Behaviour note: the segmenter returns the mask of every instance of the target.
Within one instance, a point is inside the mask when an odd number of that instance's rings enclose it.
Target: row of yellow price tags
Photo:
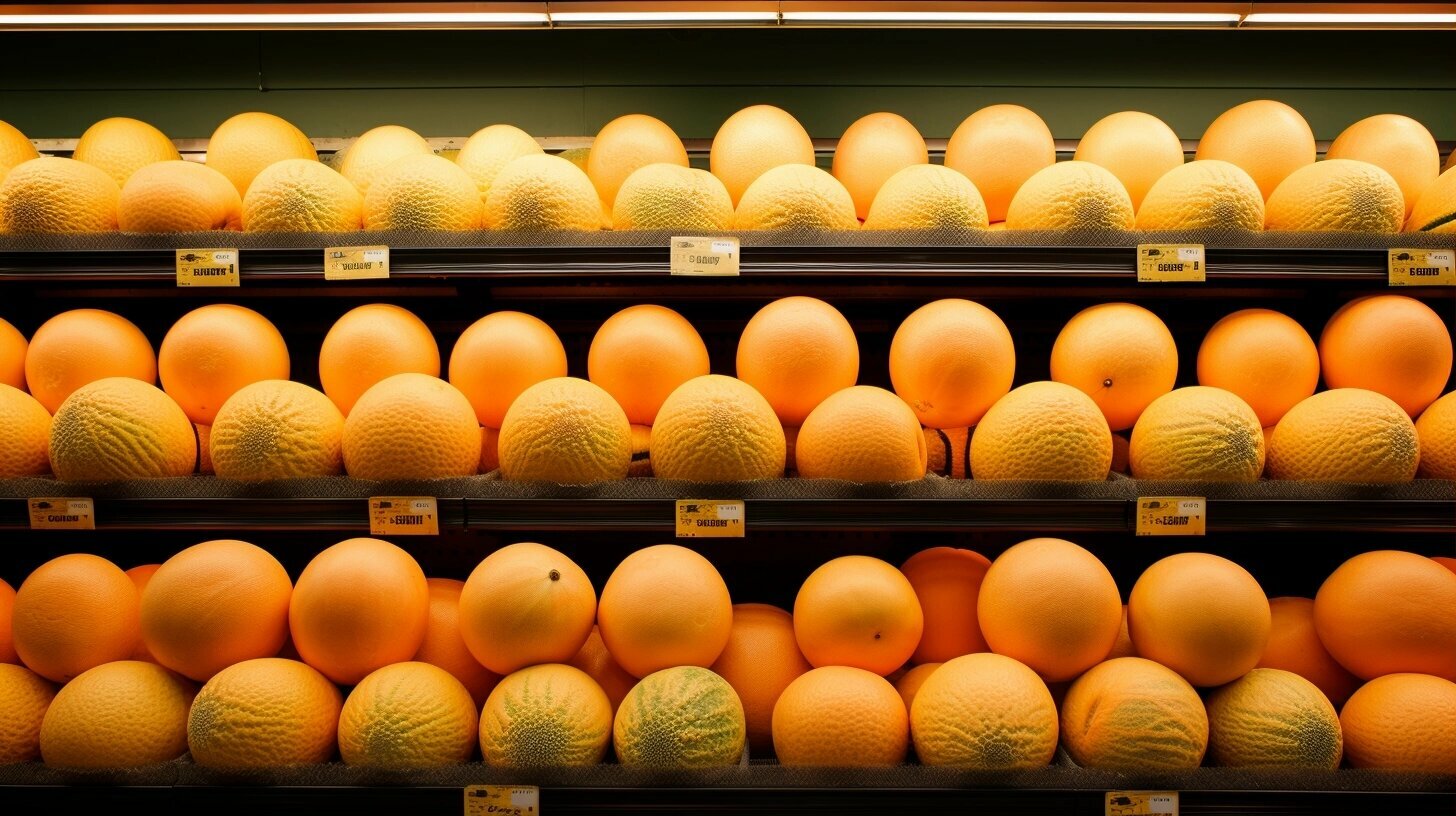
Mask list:
[[[1206,281],[1207,265],[1204,245],[1191,244],[1187,245],[1139,245],[1137,249],[1137,278],[1140,283],[1201,282]],[[1390,286],[1456,286],[1456,249],[1400,249],[1388,249],[1388,282]]]
[[[240,251],[236,249],[215,249],[178,249],[175,254],[177,286],[186,288],[199,287],[240,287]],[[326,247],[323,251],[323,271],[325,280],[350,280],[383,279],[389,277],[389,248],[385,246]]]
[[[437,498],[417,496],[383,496],[368,498],[369,528],[373,536],[439,535],[439,514]],[[717,500],[686,499],[675,501],[675,531],[678,538],[744,538],[747,519],[745,502],[741,500]],[[1206,534],[1206,500],[1201,497],[1143,497],[1138,500],[1135,533],[1140,536],[1197,536]],[[31,530],[92,530],[97,524],[92,498],[68,497],[39,497],[28,500],[28,513]]]
[[[673,237],[670,243],[670,274],[676,276],[718,277],[739,275],[741,251],[739,239],[728,237]],[[1207,271],[1205,248],[1202,244],[1147,244],[1136,247],[1137,280],[1144,283],[1205,282]],[[1388,254],[1388,276],[1390,286],[1456,285],[1456,249],[1389,249]],[[239,266],[240,252],[236,249],[184,249],[176,251],[176,274],[178,287],[235,287],[240,285]],[[329,280],[387,279],[390,273],[389,248],[385,246],[328,247],[324,251],[324,279]]]
[[[502,816],[537,816],[541,813],[539,788],[535,786],[489,785],[471,785],[464,788],[464,816],[489,816],[496,813]],[[1104,794],[1104,816],[1179,816],[1179,794],[1175,791],[1109,791]]]

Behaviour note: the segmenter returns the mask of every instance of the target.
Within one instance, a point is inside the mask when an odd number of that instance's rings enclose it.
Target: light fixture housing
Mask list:
[[[871,2],[864,0],[785,0],[779,4],[785,26],[956,27],[1125,27],[1148,28],[1177,27],[1211,27],[1232,28],[1238,26],[1247,3],[1209,2],[1179,3],[1117,2]]]

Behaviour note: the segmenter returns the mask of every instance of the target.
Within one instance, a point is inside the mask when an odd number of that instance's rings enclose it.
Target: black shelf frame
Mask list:
[[[964,278],[1135,283],[1134,245],[1001,243],[925,245],[844,241],[814,245],[757,244],[751,238],[745,241],[739,280],[831,279],[851,281],[889,277],[927,279]],[[391,245],[391,282],[430,279],[484,279],[497,282],[544,282],[605,283],[665,278],[669,271],[667,238],[645,245],[629,235],[619,242],[570,243],[565,237],[548,244],[513,243],[508,239],[455,246]],[[1384,247],[1209,246],[1207,283],[1172,286],[1246,285],[1263,282],[1386,284],[1388,255]],[[176,284],[174,249],[148,246],[157,242],[141,236],[130,245],[87,247],[22,248],[0,240],[0,283],[81,282]],[[285,247],[267,243],[266,236],[226,233],[209,235],[185,246],[238,246],[242,252],[240,274],[244,287],[292,281],[322,282],[322,246]],[[1421,233],[1378,237],[1388,246],[1441,246],[1441,242]],[[387,236],[365,233],[340,237],[339,244],[388,244]],[[1178,239],[1159,237],[1158,242],[1176,243]],[[735,279],[712,278],[692,283]]]
[[[758,497],[746,499],[748,528],[753,531],[991,532],[1032,529],[1050,532],[1135,533],[1136,498],[835,498],[762,496]],[[294,498],[202,497],[162,498],[94,498],[98,529],[126,530],[259,531],[313,531],[368,532],[367,497],[299,497]],[[595,498],[504,495],[437,498],[440,532],[640,532],[671,536],[674,532],[675,499],[733,499],[734,493],[719,490],[685,491],[672,498]],[[1208,533],[1274,530],[1456,535],[1456,503],[1441,499],[1271,499],[1209,497]],[[26,499],[0,498],[0,531],[29,531]],[[1158,495],[1199,495],[1196,489]],[[418,491],[378,495],[429,495]]]

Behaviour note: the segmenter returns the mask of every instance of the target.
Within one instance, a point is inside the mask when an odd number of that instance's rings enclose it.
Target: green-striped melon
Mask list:
[[[592,677],[577,668],[561,664],[543,664],[522,669],[505,676],[489,695],[482,709],[479,737],[483,760],[489,765],[508,767],[554,767],[593,765],[602,761],[612,734],[612,706],[605,693]]]
[[[1259,766],[1307,767],[1332,770],[1338,767],[1342,756],[1342,735],[1339,717],[1330,701],[1314,684],[1294,673],[1276,669],[1256,668],[1241,678],[1215,691],[1207,700],[1210,733],[1209,755],[1213,765],[1238,767]]]
[[[622,765],[661,768],[695,768],[733,765],[741,759],[746,735],[745,716],[741,702],[730,684],[716,673],[700,667],[683,666],[658,671],[646,676],[632,689],[619,707],[614,724],[614,742],[618,758]]]

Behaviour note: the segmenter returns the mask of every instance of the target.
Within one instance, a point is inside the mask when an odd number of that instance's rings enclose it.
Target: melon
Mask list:
[[[701,667],[683,666],[654,672],[641,680],[624,699],[616,714],[613,731],[616,752],[621,765],[667,769],[702,768],[737,764],[742,756],[746,737],[745,715],[739,698],[729,683],[714,672]]]

